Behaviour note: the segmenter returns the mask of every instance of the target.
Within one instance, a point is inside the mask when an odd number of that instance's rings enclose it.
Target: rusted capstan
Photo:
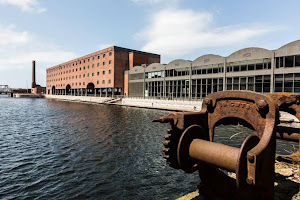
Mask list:
[[[198,170],[201,181],[199,188],[200,193],[212,199],[273,199],[274,195],[274,178],[275,174],[274,169],[276,141],[276,137],[275,128],[279,122],[279,115],[277,103],[271,98],[265,95],[249,91],[224,91],[208,95],[203,101],[202,110],[198,112],[173,113],[168,116],[155,120],[155,122],[170,123],[172,127],[166,136],[165,146],[164,150],[167,161],[170,166],[190,173]],[[213,142],[214,138],[214,131],[215,127],[221,124],[227,125],[240,123],[241,124],[253,130],[253,134],[247,137],[239,148]],[[236,173],[236,180],[224,174],[220,169],[222,169]]]

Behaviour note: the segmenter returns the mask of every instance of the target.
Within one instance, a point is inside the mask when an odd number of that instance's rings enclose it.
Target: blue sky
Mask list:
[[[300,39],[300,14],[298,10],[300,6],[300,1],[296,0],[285,1],[279,0],[225,1],[207,0],[84,0],[0,0],[0,84],[7,84],[13,87],[25,87],[30,86],[31,78],[31,60],[37,60],[37,81],[40,85],[45,86],[45,69],[60,63],[101,49],[110,45],[114,45],[161,54],[162,63],[166,63],[178,58],[193,60],[202,55],[210,53],[227,56],[237,50],[247,47],[261,47],[269,49],[276,49],[289,42]]]

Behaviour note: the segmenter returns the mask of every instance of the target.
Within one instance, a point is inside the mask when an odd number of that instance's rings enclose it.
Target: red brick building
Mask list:
[[[144,64],[159,63],[160,61],[160,55],[140,51],[114,46],[68,61],[52,67],[46,70],[46,93],[49,94],[74,95],[92,95],[101,96],[124,95],[124,72],[136,66]]]

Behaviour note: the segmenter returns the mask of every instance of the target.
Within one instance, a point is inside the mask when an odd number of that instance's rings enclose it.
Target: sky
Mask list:
[[[56,65],[74,58],[94,52],[113,45],[160,54],[162,63],[166,64],[175,59],[181,59],[194,60],[198,57],[205,54],[217,54],[223,56],[227,56],[240,49],[250,47],[260,47],[272,50],[280,47],[292,41],[300,39],[300,14],[299,10],[300,0],[255,0],[249,1],[225,0],[0,0],[0,85],[6,84],[13,88],[25,88],[30,87],[31,79],[31,60],[36,60],[37,83],[42,86],[46,86],[46,68]]]

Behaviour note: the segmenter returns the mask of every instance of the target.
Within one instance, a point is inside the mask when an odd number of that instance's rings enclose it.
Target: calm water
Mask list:
[[[199,180],[197,173],[191,174],[186,174],[179,170],[174,170],[166,165],[161,153],[163,138],[169,126],[165,124],[151,123],[152,119],[168,114],[162,111],[100,105],[94,105],[74,103],[51,101],[43,99],[19,99],[0,96],[0,199],[174,199],[182,195],[195,190]],[[219,140],[232,145],[237,146],[247,133],[246,129],[242,127],[218,127]],[[237,135],[234,140],[228,140],[228,133],[244,132]],[[291,149],[289,145],[279,144],[284,149]]]

